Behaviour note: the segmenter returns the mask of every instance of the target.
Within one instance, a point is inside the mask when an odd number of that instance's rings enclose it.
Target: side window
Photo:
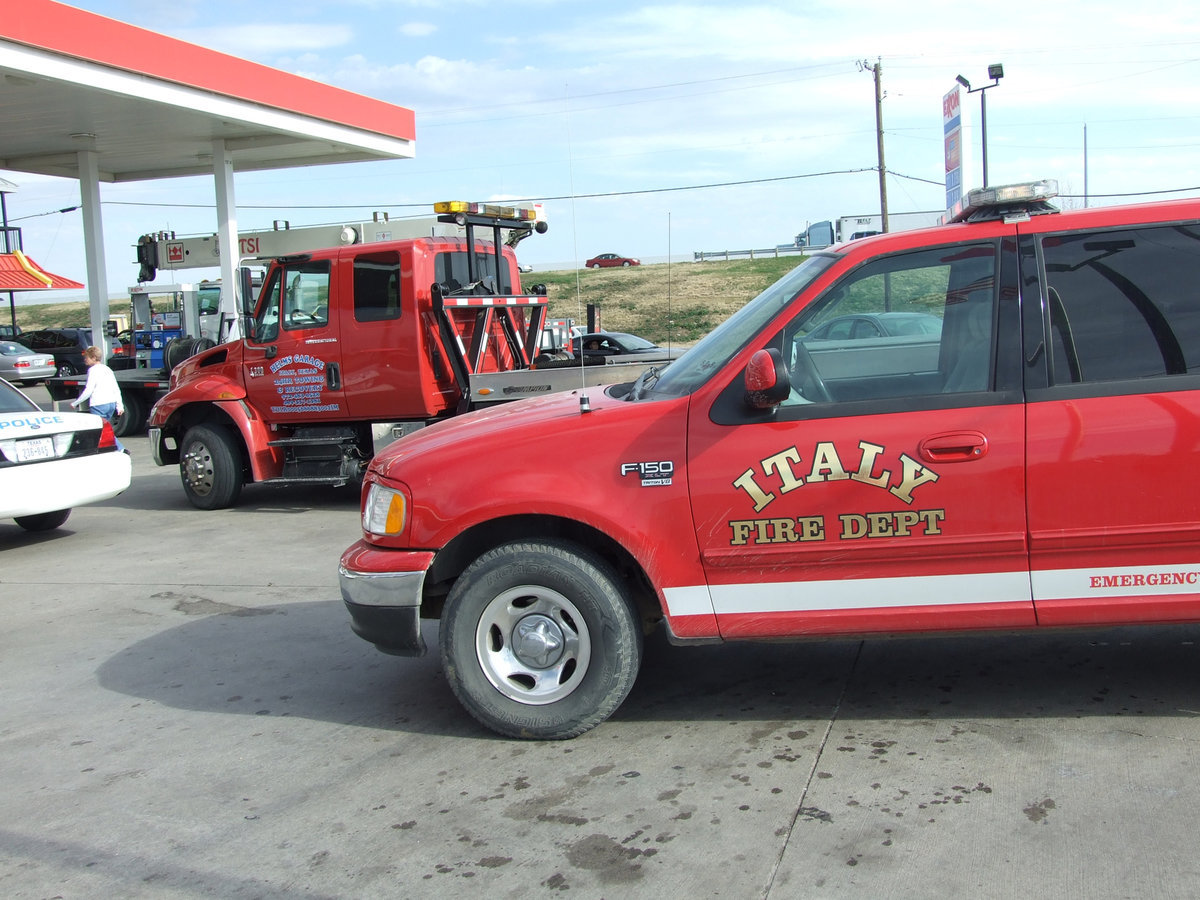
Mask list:
[[[783,406],[913,397],[991,390],[996,298],[997,247],[991,242],[911,252],[873,260],[853,271],[790,322],[775,339],[791,377],[792,394]]]
[[[400,272],[400,261],[398,251],[364,254],[354,258],[354,314],[356,321],[363,322],[393,320],[401,317]]]
[[[288,330],[302,330],[322,327],[328,324],[328,315],[330,271],[328,262],[313,262],[288,267],[285,271],[286,284],[283,302],[283,327]]]
[[[269,284],[261,297],[254,324],[253,340],[257,343],[268,343],[278,339],[279,327],[280,285],[285,271],[280,268],[274,272]]]
[[[220,305],[220,292],[219,288],[202,288],[198,293],[198,311],[200,316],[218,314]]]
[[[1053,384],[1118,381],[1183,374],[1200,369],[1200,228],[1193,226],[1155,226],[1128,230],[1049,236],[1042,240],[1050,331],[1050,371]]]

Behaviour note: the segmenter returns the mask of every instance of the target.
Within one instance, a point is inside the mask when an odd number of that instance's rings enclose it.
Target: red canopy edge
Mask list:
[[[0,292],[9,291],[72,289],[82,289],[84,284],[68,278],[48,272],[25,254],[15,253],[0,253]]]

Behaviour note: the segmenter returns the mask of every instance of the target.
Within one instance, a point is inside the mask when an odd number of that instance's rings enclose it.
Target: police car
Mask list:
[[[130,456],[119,451],[111,425],[97,415],[71,412],[47,412],[7,382],[0,378],[0,518],[13,518],[19,526],[31,531],[43,531],[56,528],[65,523],[73,507],[114,497],[126,489],[131,483]]]
[[[355,631],[388,653],[424,653],[419,618],[439,618],[443,668],[464,707],[487,726],[512,737],[567,738],[594,726],[614,711],[634,683],[645,631],[661,627],[675,643],[1200,622],[1200,199],[1058,212],[1051,182],[976,191],[945,226],[866,237],[815,253],[672,363],[628,385],[553,395],[463,417],[409,436],[375,458],[363,483],[363,537],[342,555],[340,585]],[[941,327],[861,340],[805,340],[837,317],[895,314],[936,316]]]

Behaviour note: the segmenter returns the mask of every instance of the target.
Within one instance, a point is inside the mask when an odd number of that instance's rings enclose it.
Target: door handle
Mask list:
[[[918,445],[918,453],[926,462],[957,462],[978,460],[986,455],[988,448],[987,438],[981,432],[963,431],[934,435],[923,439]]]
[[[332,390],[340,389],[340,372],[338,363],[334,362],[328,362],[326,368],[326,384]]]

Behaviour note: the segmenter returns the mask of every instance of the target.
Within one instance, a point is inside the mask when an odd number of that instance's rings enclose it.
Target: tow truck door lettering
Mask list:
[[[281,292],[275,282],[278,271],[273,275],[267,302],[276,304],[273,320],[277,327],[265,340],[247,343],[243,367],[247,394],[256,407],[274,423],[307,422],[345,418],[347,414],[337,337],[339,322],[336,312],[338,299],[336,279],[330,277],[328,265],[315,264],[282,270],[285,287]]]

